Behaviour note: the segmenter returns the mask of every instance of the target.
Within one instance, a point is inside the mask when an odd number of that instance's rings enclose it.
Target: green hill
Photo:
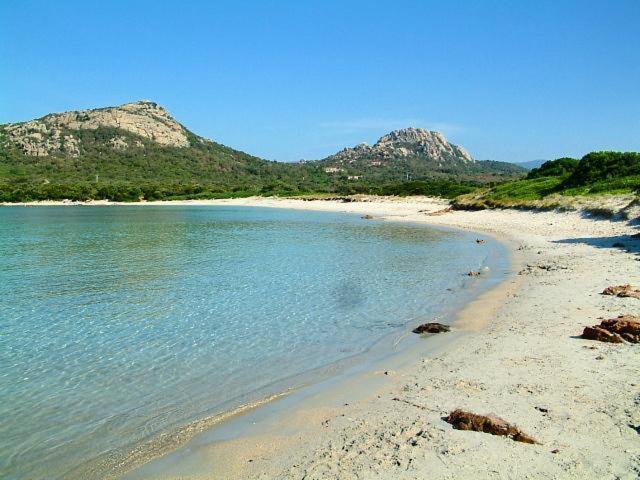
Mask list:
[[[198,136],[173,119],[165,109],[154,102],[141,101],[116,107],[52,114],[26,122],[0,125],[0,200],[5,202],[56,199],[86,200],[91,199],[125,200],[180,198],[216,198],[230,196],[317,193],[375,193],[395,187],[408,179],[421,182],[422,190],[442,189],[447,182],[465,183],[467,187],[492,181],[502,181],[522,175],[525,170],[508,163],[475,161],[462,148],[449,144],[441,134],[418,129],[407,129],[391,133],[381,139],[371,153],[341,165],[338,160],[344,151],[320,161],[289,163],[267,161]]]

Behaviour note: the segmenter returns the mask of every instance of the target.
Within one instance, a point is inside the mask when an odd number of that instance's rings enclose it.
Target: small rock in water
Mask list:
[[[366,214],[361,217],[363,219],[374,219],[374,217],[372,215]]]
[[[436,322],[428,322],[430,323],[425,323],[415,328],[412,332],[417,334],[428,333],[435,333],[450,332],[450,326],[446,325]]]
[[[478,244],[483,244],[487,242],[483,239],[477,239],[474,241]]]
[[[501,418],[493,415],[480,415],[458,409],[456,409],[448,415],[445,420],[453,426],[453,428],[460,430],[468,430],[492,434],[493,435],[506,436],[516,441],[531,444],[539,444],[539,442],[513,425]]]
[[[474,276],[479,276],[480,274],[480,272],[478,271],[469,271],[467,274],[467,276],[473,277]]]

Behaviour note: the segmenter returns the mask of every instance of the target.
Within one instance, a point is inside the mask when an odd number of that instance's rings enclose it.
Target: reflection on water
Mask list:
[[[130,449],[151,436],[189,422],[277,381],[362,351],[399,325],[431,314],[452,297],[447,287],[459,287],[464,277],[456,273],[479,268],[488,250],[479,248],[464,234],[369,221],[346,215],[248,208],[162,206],[128,207],[40,207],[0,209],[0,413],[0,478],[58,478],[105,453]]]

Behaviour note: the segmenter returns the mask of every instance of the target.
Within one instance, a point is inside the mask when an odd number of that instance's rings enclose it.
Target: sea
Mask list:
[[[446,322],[454,310],[478,294],[489,279],[497,280],[504,275],[505,249],[498,243],[476,234],[409,223],[364,219],[352,214],[233,206],[135,205],[127,206],[0,206],[0,479],[101,478],[113,475],[116,467],[140,457],[139,452],[185,438],[203,420],[217,418],[236,408],[270,398],[300,383],[339,369],[335,365],[364,358],[374,345],[393,334],[409,333],[416,324],[436,318]],[[478,278],[465,275],[472,270],[485,272]],[[489,240],[483,244],[476,243],[476,237]]]

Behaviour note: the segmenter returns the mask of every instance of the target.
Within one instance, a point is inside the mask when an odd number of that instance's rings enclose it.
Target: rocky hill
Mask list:
[[[345,172],[351,177],[365,175],[374,178],[393,176],[396,180],[429,177],[455,177],[465,179],[476,179],[481,178],[494,180],[503,175],[513,175],[525,171],[513,164],[490,161],[477,161],[463,148],[448,142],[442,133],[418,128],[408,128],[390,132],[382,137],[372,146],[363,143],[351,148],[346,148],[322,161],[329,172]]]
[[[146,100],[113,107],[50,114],[38,119],[23,122],[0,125],[0,201],[72,198],[150,199],[178,196],[194,196],[214,191],[220,194],[232,194],[236,191],[258,191],[271,185],[285,185],[298,184],[303,177],[301,170],[290,165],[261,159],[195,135],[177,121],[160,105]]]
[[[181,125],[162,107],[154,102],[139,101],[115,107],[50,114],[38,119],[21,123],[7,124],[3,126],[7,141],[15,145],[26,155],[41,157],[58,154],[78,156],[84,151],[82,140],[75,132],[83,130],[97,130],[101,128],[110,128],[130,133],[164,146],[187,147],[190,143],[186,129]],[[126,138],[116,132],[111,138],[105,139],[105,147],[120,150],[143,147],[143,143],[139,141],[129,144]]]
[[[442,133],[418,128],[408,128],[390,132],[382,137],[372,146],[362,143],[353,148],[346,148],[325,160],[339,164],[352,164],[361,161],[376,165],[384,164],[400,158],[419,157],[443,167],[448,163],[458,163],[467,164],[475,162],[468,152],[461,147],[449,143]]]

